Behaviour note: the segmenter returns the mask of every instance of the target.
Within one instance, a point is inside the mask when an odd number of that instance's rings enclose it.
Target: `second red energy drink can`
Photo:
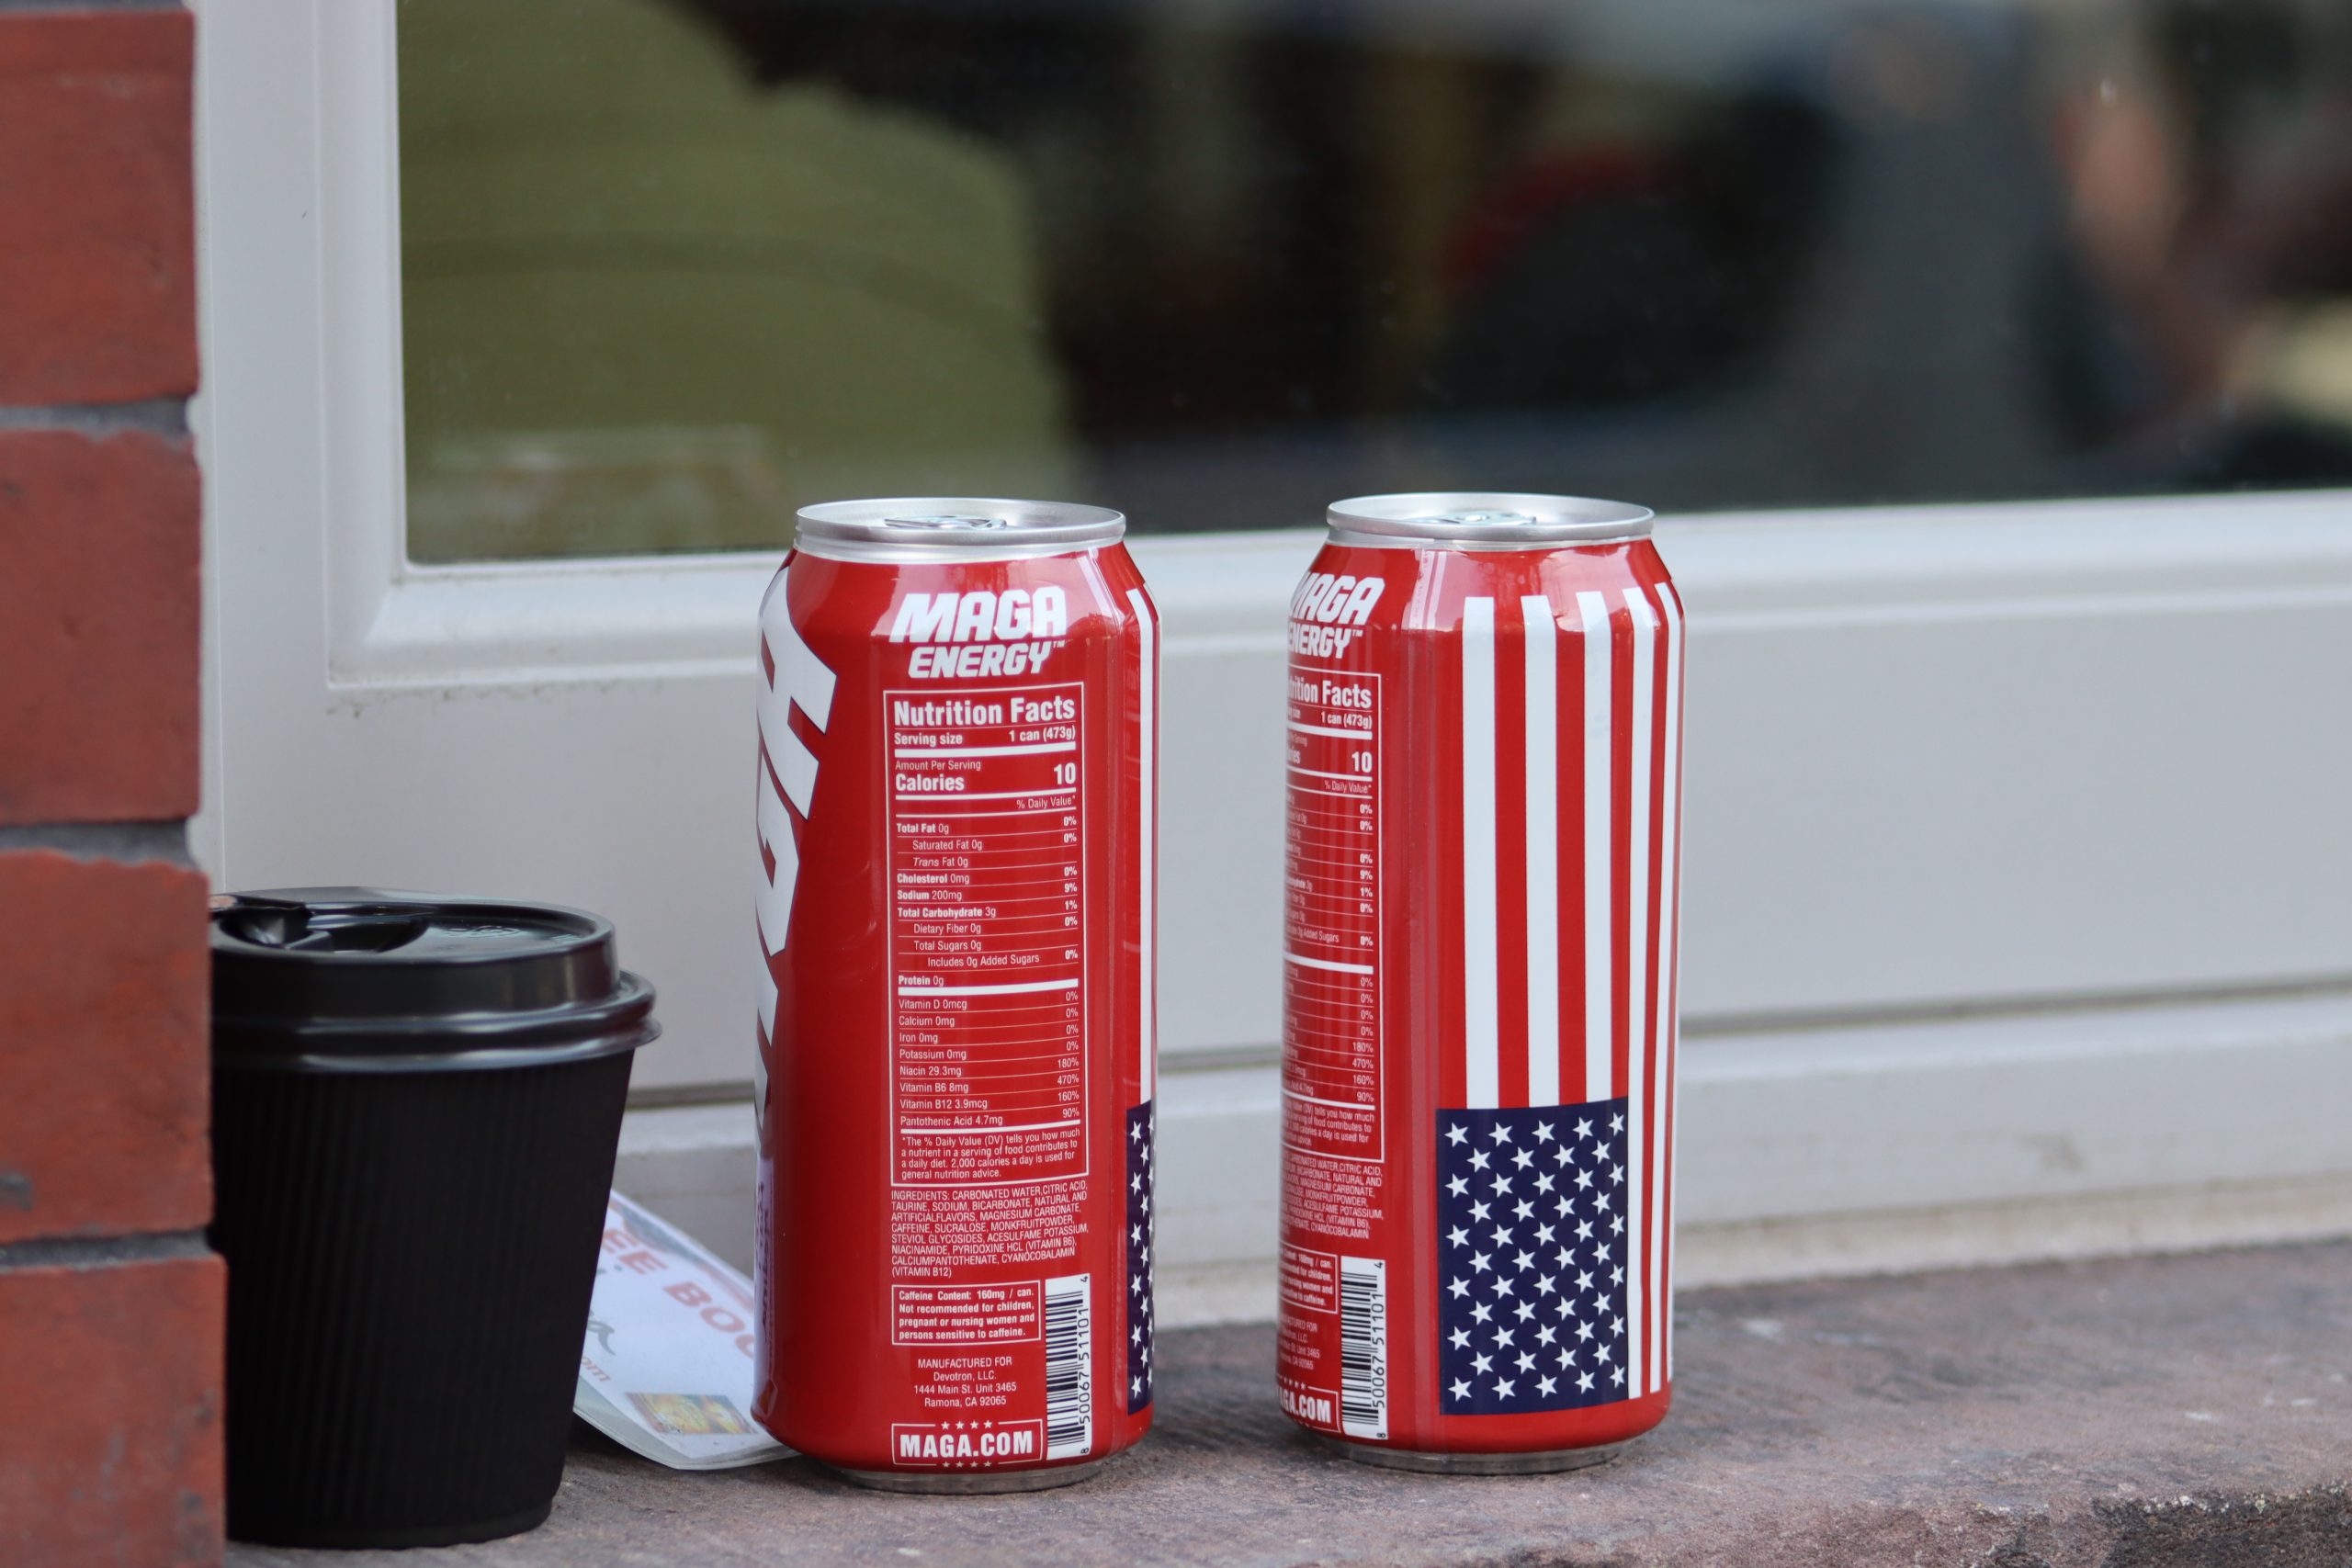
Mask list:
[[[1329,508],[1329,539],[1293,598],[1287,698],[1287,876],[1279,1387],[1289,1416],[1363,1460],[1410,1468],[1491,1473],[1560,1469],[1601,1458],[1663,1418],[1671,1397],[1675,994],[1683,614],[1641,508],[1559,496],[1455,493],[1365,497]]]
[[[757,1417],[782,1440],[870,1484],[916,1491],[1022,1491],[1078,1480],[1148,1430],[1152,1408],[1156,619],[1114,511],[1067,504],[926,497],[810,506],[762,609],[757,794],[761,1181]]]

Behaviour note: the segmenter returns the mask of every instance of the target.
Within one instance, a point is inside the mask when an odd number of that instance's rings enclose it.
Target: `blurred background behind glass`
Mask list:
[[[943,492],[1047,495],[1121,505],[1148,533],[1299,525],[1349,492],[1464,486],[1633,495],[1672,512],[2352,484],[2352,8],[2334,0],[403,0],[398,10],[411,555],[426,561],[783,547],[793,506],[847,494]]]

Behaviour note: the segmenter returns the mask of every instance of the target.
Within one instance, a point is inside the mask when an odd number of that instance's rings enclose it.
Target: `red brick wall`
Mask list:
[[[199,494],[184,407],[196,384],[190,16],[168,6],[51,9],[0,8],[0,1562],[17,1568],[106,1563],[204,1564],[220,1558],[222,1267],[201,1244],[208,1213],[206,882],[188,861],[185,823],[198,798]]]

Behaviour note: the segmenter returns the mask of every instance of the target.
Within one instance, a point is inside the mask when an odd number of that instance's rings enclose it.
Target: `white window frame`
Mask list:
[[[2352,1140],[2317,1134],[2305,1106],[2346,1103],[2352,1071],[2352,813],[2341,805],[2352,769],[2352,492],[1730,515],[1667,521],[1658,540],[1690,603],[1686,931],[1687,1217],[1755,1251],[1755,1223],[2269,1182],[2328,1184],[2352,1171]],[[752,613],[776,558],[759,554],[424,568],[403,552],[393,0],[199,0],[199,141],[206,382],[194,414],[209,485],[208,792],[197,851],[228,885],[359,875],[568,897],[623,914],[625,950],[661,984],[671,1038],[643,1060],[640,1083],[718,1092],[748,1077],[748,928],[695,914],[748,895]],[[1276,769],[1283,611],[1317,535],[1315,531],[1136,539],[1164,621],[1163,1109],[1170,1263],[1254,1268],[1271,1254],[1280,812]],[[684,1201],[737,1201],[747,1134],[733,1111],[639,1113],[631,1147],[697,1156],[638,1170]],[[546,814],[493,797],[515,780]],[[548,846],[596,842],[579,864]]]

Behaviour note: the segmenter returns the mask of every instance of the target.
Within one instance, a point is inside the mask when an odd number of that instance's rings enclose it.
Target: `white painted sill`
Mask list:
[[[1706,1036],[1684,1042],[1679,1268],[1686,1286],[2272,1242],[2352,1234],[2352,1146],[2342,1108],[2352,1103],[2352,989],[2295,995]],[[1277,1068],[1264,1061],[1207,1069],[1171,1063],[1161,1077],[1162,1314],[1173,1325],[1271,1317],[1279,1178]],[[750,1258],[756,1160],[748,1103],[637,1110],[627,1120],[616,1183],[742,1265]]]

